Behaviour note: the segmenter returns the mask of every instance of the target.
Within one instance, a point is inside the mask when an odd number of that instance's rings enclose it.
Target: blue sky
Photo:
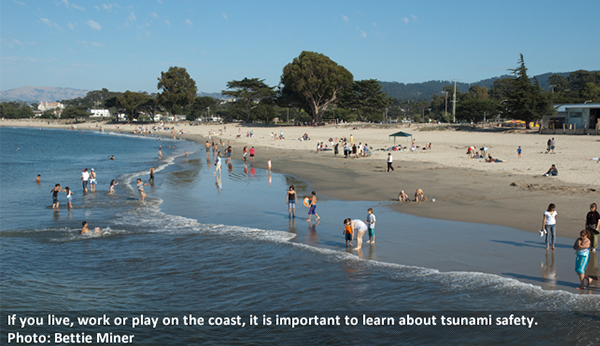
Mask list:
[[[0,91],[26,86],[48,86],[95,90],[100,89],[157,92],[157,78],[171,66],[185,67],[196,82],[199,92],[221,92],[228,81],[249,78],[260,78],[270,85],[278,85],[283,67],[304,50],[322,53],[349,70],[356,80],[374,79],[407,83],[456,79],[462,82],[473,82],[507,73],[507,69],[516,67],[519,54],[523,54],[530,74],[600,69],[600,26],[598,20],[600,1],[468,0],[370,1],[269,1],[123,0],[109,1],[61,0],[0,0]]]

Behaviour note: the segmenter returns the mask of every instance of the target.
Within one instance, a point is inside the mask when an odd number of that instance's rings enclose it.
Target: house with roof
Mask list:
[[[542,121],[543,125],[543,129],[540,133],[549,134],[556,134],[560,133],[573,134],[600,134],[600,103],[585,103],[581,104],[567,104],[554,106],[558,113],[551,117],[544,117]]]

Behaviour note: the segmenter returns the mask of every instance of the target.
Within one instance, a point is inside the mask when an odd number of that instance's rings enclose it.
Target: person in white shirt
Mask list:
[[[546,249],[549,249],[548,237],[550,234],[552,250],[555,250],[556,226],[556,219],[557,215],[556,208],[555,204],[551,203],[548,208],[544,213],[543,220],[543,224],[541,233],[542,237],[544,234],[545,236]]]
[[[392,171],[394,171],[394,168],[392,166],[393,159],[390,152],[389,154],[388,152],[387,165],[387,172]]]

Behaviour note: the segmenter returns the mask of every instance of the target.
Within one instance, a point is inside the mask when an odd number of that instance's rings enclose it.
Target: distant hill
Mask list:
[[[410,83],[406,84],[397,82],[380,82],[379,82],[382,87],[382,90],[392,97],[401,100],[415,100],[430,99],[435,94],[441,95],[440,93],[445,86],[453,85],[453,81],[431,81],[419,83]],[[488,88],[488,89],[492,87],[495,80],[506,78],[512,78],[512,75],[501,75],[503,76],[489,78],[473,83],[465,83],[457,82],[457,90],[460,92],[467,92],[472,85],[484,86]],[[551,72],[535,76],[537,77],[541,87],[546,90],[550,90],[548,78],[555,74],[561,75],[568,78],[571,72],[565,72],[557,73]]]
[[[40,87],[27,86],[0,92],[0,99],[3,101],[13,101],[38,102],[43,101],[48,102],[52,102],[80,97],[85,97],[88,91],[79,89],[54,87]]]

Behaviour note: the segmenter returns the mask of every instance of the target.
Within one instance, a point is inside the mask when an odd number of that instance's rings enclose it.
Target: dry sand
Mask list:
[[[256,167],[266,167],[267,159],[272,159],[273,171],[292,175],[309,183],[320,194],[343,200],[393,201],[397,199],[399,191],[404,190],[412,199],[417,188],[422,188],[427,198],[425,203],[398,203],[393,206],[397,211],[424,217],[502,225],[536,233],[542,225],[542,213],[550,203],[556,203],[558,212],[557,231],[559,236],[575,238],[584,225],[584,219],[591,202],[600,202],[600,163],[586,159],[600,156],[600,136],[544,135],[522,130],[511,131],[485,130],[442,130],[432,126],[392,127],[356,124],[322,127],[220,125],[187,126],[180,124],[174,127],[185,132],[183,138],[203,142],[210,136],[230,144],[234,150],[234,158],[241,158],[242,146],[256,147]],[[354,143],[367,143],[376,150],[389,148],[394,142],[387,136],[398,131],[410,132],[419,147],[432,143],[432,150],[393,151],[395,172],[385,173],[387,151],[374,151],[372,157],[356,159],[335,158],[332,151],[316,152],[317,141],[325,141],[353,136]],[[490,155],[507,161],[503,163],[487,163],[480,159],[469,159],[466,154],[468,146],[489,148]],[[65,124],[48,125],[45,121],[3,120],[0,126],[22,126],[68,128]],[[132,132],[138,125],[125,125],[101,124],[105,131]],[[556,141],[556,154],[545,154],[546,142],[553,136]],[[542,177],[552,163],[556,165],[560,174],[556,177]],[[96,123],[77,124],[80,130],[98,130]],[[272,140],[271,133],[278,135],[282,130],[285,140]],[[397,138],[396,144],[410,145],[406,138]],[[306,141],[298,140],[306,132],[312,140]],[[523,149],[522,159],[517,158],[517,146]],[[246,132],[251,130],[255,133],[253,138],[246,137]]]

